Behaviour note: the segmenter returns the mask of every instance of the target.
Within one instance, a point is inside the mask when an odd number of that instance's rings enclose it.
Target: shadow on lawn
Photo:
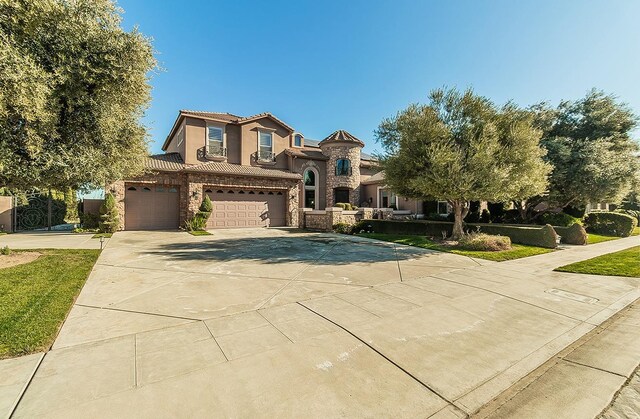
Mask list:
[[[417,248],[406,248],[401,252],[396,252],[392,243],[359,240],[349,236],[339,237],[323,236],[319,235],[303,237],[255,237],[201,240],[190,242],[171,243],[160,245],[153,251],[147,252],[171,260],[229,261],[236,260],[259,261],[266,263],[314,262],[319,264],[336,265],[354,263],[375,263],[409,259],[433,253],[433,251]]]

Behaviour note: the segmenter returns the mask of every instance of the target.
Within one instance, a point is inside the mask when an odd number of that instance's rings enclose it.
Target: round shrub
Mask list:
[[[630,215],[614,212],[592,212],[587,215],[584,222],[587,232],[612,236],[625,237],[630,236],[634,229],[638,224],[638,220]]]
[[[467,250],[484,251],[502,251],[511,249],[511,242],[510,238],[506,236],[490,235],[482,233],[472,233],[464,236],[460,239],[458,243],[460,247]]]
[[[567,227],[580,222],[579,219],[568,214],[561,212],[546,212],[539,216],[540,224],[549,224],[555,226]]]
[[[332,226],[333,230],[333,232],[341,234],[352,234],[353,228],[353,226],[349,224],[345,223],[337,223]]]

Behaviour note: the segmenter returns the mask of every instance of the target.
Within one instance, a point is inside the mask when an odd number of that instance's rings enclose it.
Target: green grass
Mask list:
[[[613,240],[620,239],[620,237],[614,236],[609,236],[591,233],[588,233],[587,245],[588,244],[594,244]]]
[[[603,275],[607,275],[631,277],[640,277],[640,246],[636,246],[628,249],[603,255],[590,259],[560,267],[554,270],[564,272]]]
[[[92,236],[93,239],[104,237],[105,238],[111,238],[113,234],[114,233],[97,233]]]
[[[192,231],[188,231],[188,233],[194,236],[202,236],[213,235],[210,232],[201,230],[196,230]]]
[[[34,261],[26,264],[0,269],[0,359],[45,350],[51,345],[61,325],[96,261],[99,254],[99,250],[71,250],[45,249],[37,251],[43,254]]]
[[[639,227],[635,227],[631,235],[632,236],[640,236],[640,225]]]
[[[410,235],[401,235],[370,233],[362,233],[357,236],[386,241],[428,249],[452,253],[460,255],[494,261],[503,261],[521,258],[541,254],[548,253],[554,250],[538,247],[512,244],[512,249],[503,251],[474,251],[461,249],[440,244],[424,236]]]

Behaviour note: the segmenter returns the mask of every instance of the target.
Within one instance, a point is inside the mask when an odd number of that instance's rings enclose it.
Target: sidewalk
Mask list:
[[[640,299],[631,306],[624,310],[541,366],[480,411],[474,418],[513,418],[517,417],[536,418],[595,418],[602,414],[605,418],[640,417],[640,401],[638,397],[640,385],[637,369],[640,362]]]

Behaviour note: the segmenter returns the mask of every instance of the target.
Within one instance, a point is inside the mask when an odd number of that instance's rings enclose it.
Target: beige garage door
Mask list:
[[[211,198],[213,205],[213,211],[207,225],[208,229],[227,228],[259,227],[266,226],[286,226],[285,199],[286,195],[284,191],[265,191],[238,189],[206,189],[205,193]]]
[[[125,230],[146,230],[177,229],[179,226],[179,186],[164,186],[144,185],[126,184],[125,189]]]

